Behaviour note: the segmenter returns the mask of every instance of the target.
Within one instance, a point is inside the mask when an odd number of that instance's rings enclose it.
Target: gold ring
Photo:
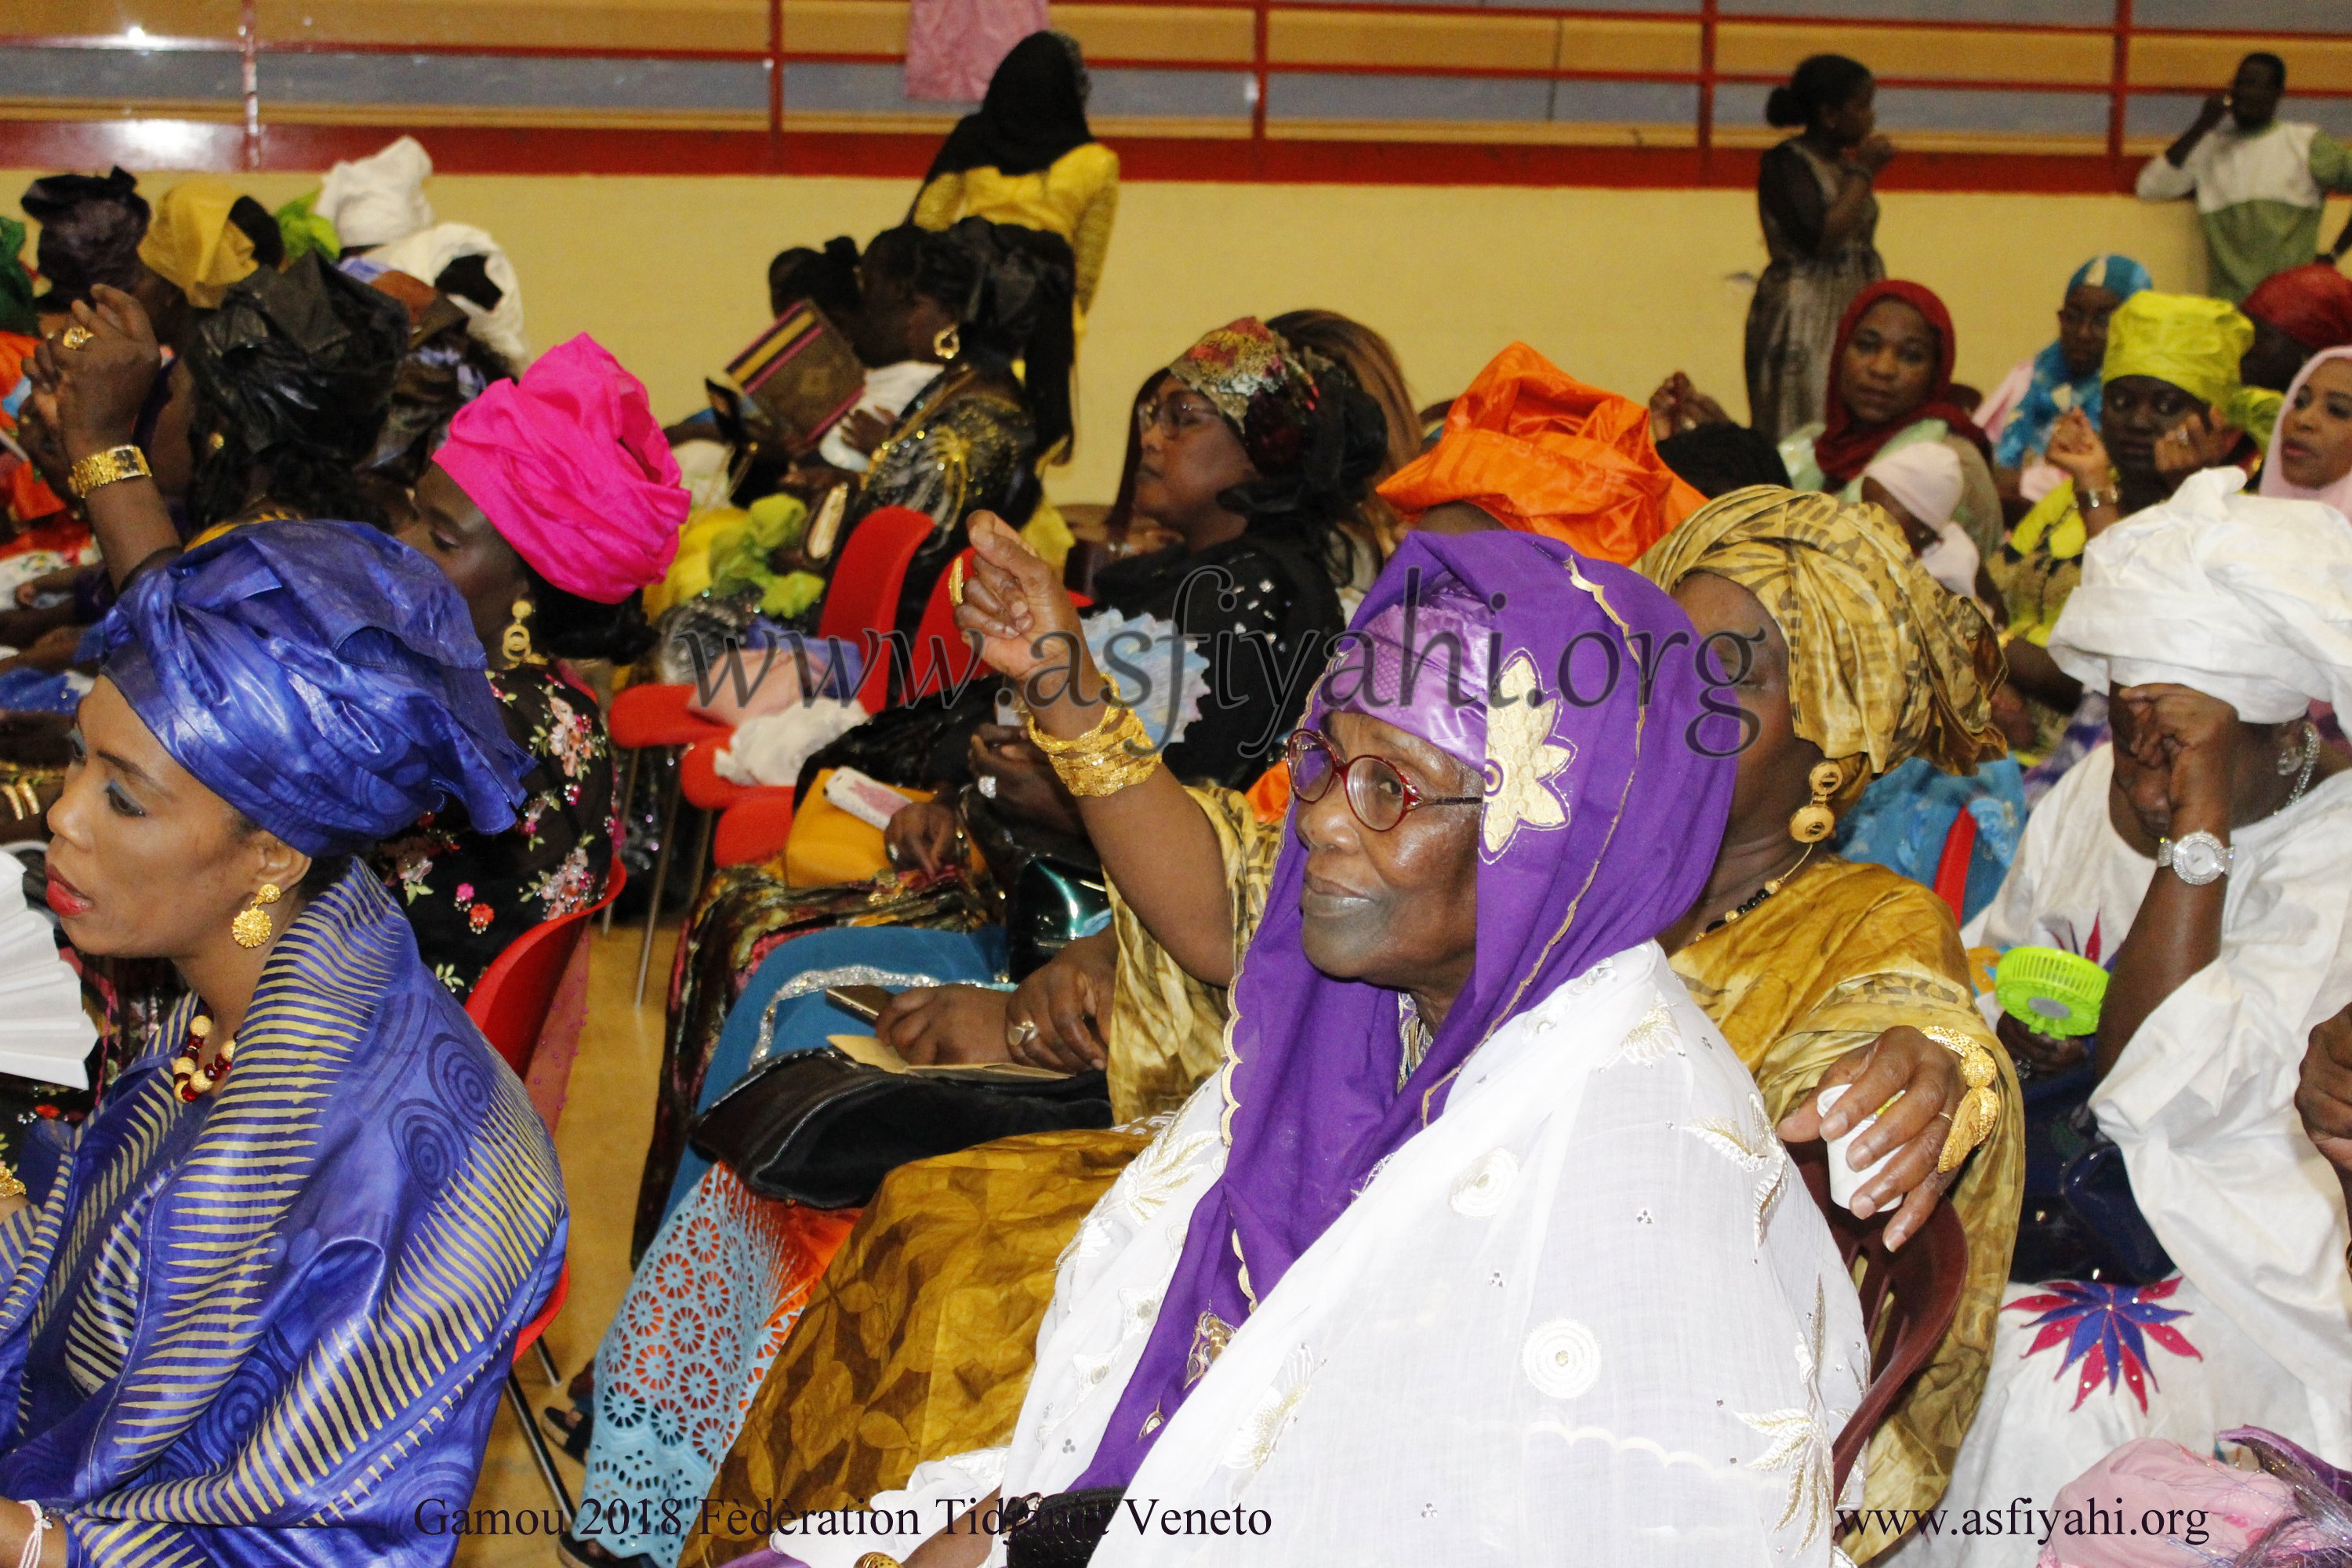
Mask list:
[[[964,603],[964,560],[960,554],[951,563],[948,587],[951,604],[960,606]]]
[[[66,328],[60,338],[61,347],[68,352],[79,350],[94,339],[95,333],[86,327],[78,324]]]

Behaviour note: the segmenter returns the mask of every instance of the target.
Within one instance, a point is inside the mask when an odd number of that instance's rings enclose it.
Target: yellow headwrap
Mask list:
[[[2254,339],[2252,323],[2233,306],[2216,299],[2143,291],[2127,299],[2111,316],[2102,374],[2103,383],[2127,375],[2148,375],[2186,390],[2208,405],[2222,405],[2240,385],[2240,361]]]
[[[181,289],[195,308],[217,309],[227,289],[256,271],[257,266],[251,238],[230,219],[230,212],[241,195],[223,180],[198,174],[183,180],[157,199],[149,226],[138,248],[139,258],[159,275]]]
[[[1849,797],[1864,781],[1919,754],[1948,773],[1962,773],[2007,751],[1990,711],[1990,696],[2005,673],[1996,637],[1973,603],[1948,593],[1920,566],[1901,530],[1875,506],[1843,503],[1828,495],[1759,486],[1735,490],[1712,502],[1648,550],[1636,568],[1669,593],[1691,573],[1712,573],[1749,590],[1775,619],[1789,647],[1791,720],[1795,731],[1833,760],[1865,754],[1870,770],[1849,780]]]

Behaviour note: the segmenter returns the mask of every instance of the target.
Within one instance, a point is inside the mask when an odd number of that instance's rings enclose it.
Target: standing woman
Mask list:
[[[1874,238],[1879,211],[1872,184],[1895,151],[1875,130],[1874,81],[1866,67],[1844,56],[1818,54],[1801,63],[1788,84],[1774,89],[1767,102],[1766,121],[1776,128],[1803,127],[1764,154],[1759,170],[1759,209],[1770,263],[1758,284],[1748,318],[1745,355],[1751,426],[1776,439],[1821,418],[1833,338],[1847,305],[1863,288],[1885,275]]]
[[[945,230],[962,218],[974,216],[1058,236],[1074,258],[1077,319],[1082,324],[1098,285],[1116,216],[1118,171],[1118,155],[1095,139],[1085,113],[1089,84],[1077,41],[1061,32],[1037,32],[1017,43],[993,73],[980,110],[959,121],[936,156],[912,209],[909,221],[924,229]]]
[[[457,1538],[418,1528],[435,1507],[470,1497],[517,1331],[546,1299],[563,1260],[567,1217],[553,1151],[520,1086],[420,960],[410,928],[358,857],[383,836],[451,797],[488,829],[511,821],[522,767],[482,679],[482,651],[448,583],[411,550],[355,523],[292,521],[235,531],[142,575],[102,626],[103,675],[80,708],[81,752],[49,817],[48,903],[83,955],[170,959],[190,991],[113,1083],[37,1205],[12,1175],[1,1182],[0,1557],[24,1563],[430,1564],[449,1562]]]

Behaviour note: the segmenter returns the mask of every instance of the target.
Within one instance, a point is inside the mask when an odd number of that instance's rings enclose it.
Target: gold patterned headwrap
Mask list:
[[[158,199],[148,229],[138,247],[139,258],[155,272],[182,289],[192,305],[205,310],[218,308],[227,289],[257,268],[253,239],[232,217],[241,195],[225,182],[212,176],[194,175],[181,181]]]
[[[1789,648],[1792,728],[1832,760],[1864,754],[1871,767],[1849,782],[1848,791],[1919,754],[1948,773],[1961,773],[2007,750],[1991,719],[1989,697],[2004,674],[1996,637],[1975,605],[1946,591],[1919,565],[1902,531],[1877,507],[1840,502],[1828,495],[1760,486],[1733,491],[1710,503],[1651,548],[1636,567],[1669,593],[1691,573],[1713,573],[1750,591],[1778,623]]]

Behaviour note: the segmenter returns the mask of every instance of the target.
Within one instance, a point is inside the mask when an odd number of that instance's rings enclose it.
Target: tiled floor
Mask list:
[[[631,1006],[640,929],[617,925],[610,936],[596,935],[591,959],[588,1016],[556,1138],[572,1211],[570,1294],[546,1341],[567,1378],[591,1357],[628,1279],[627,1247],[641,1166],[649,1131],[661,1037],[660,995],[675,927],[658,934],[646,1006]],[[476,1510],[543,1510],[551,1501],[510,1412],[503,1404],[494,1425],[474,1506]],[[542,1568],[558,1561],[545,1536],[479,1535],[461,1542],[457,1568]],[[545,1387],[535,1356],[524,1363],[523,1382],[535,1409],[556,1400]],[[581,1479],[579,1467],[559,1454],[557,1461],[576,1498]]]

